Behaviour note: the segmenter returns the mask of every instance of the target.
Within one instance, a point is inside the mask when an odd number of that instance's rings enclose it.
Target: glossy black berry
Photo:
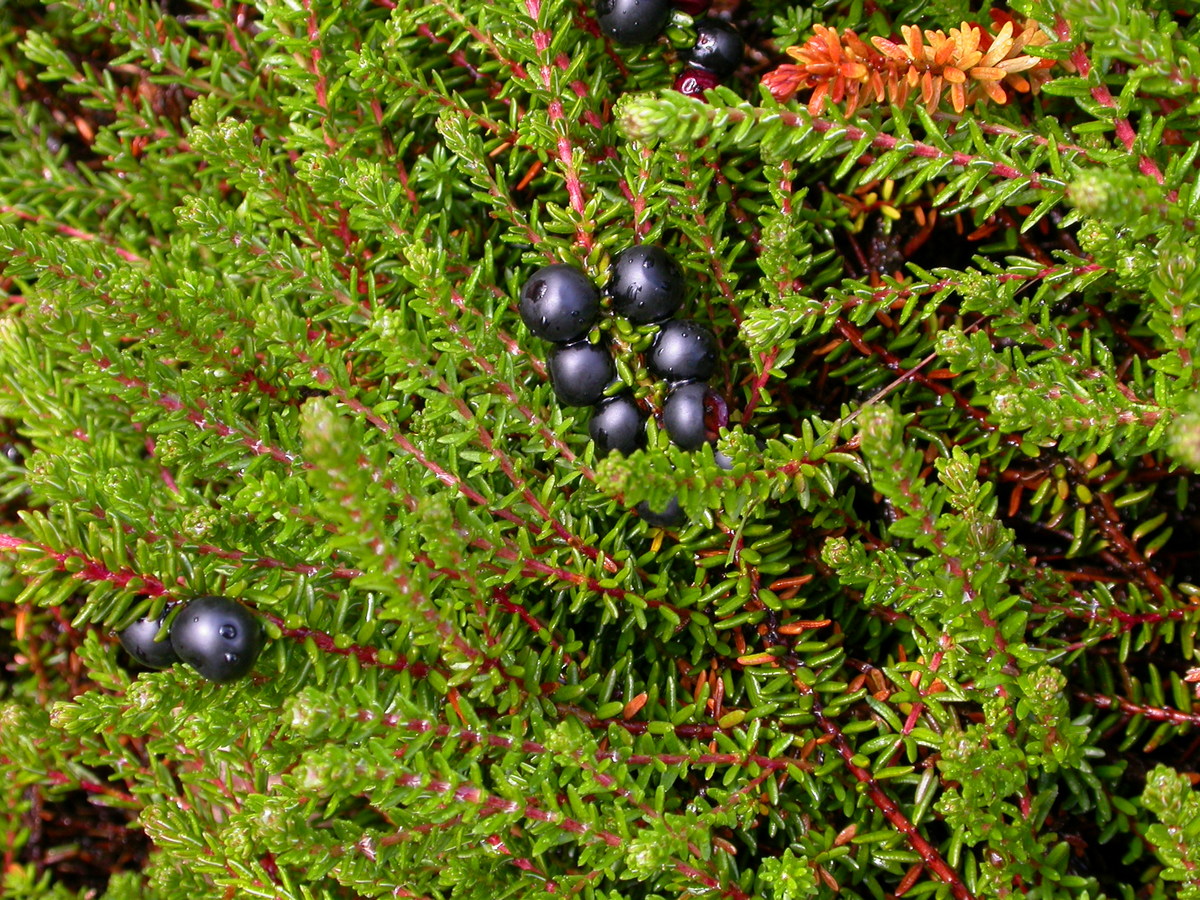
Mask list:
[[[671,381],[706,380],[714,371],[717,360],[717,346],[715,337],[709,329],[692,320],[671,320],[661,326],[647,354],[647,366],[656,376]]]
[[[179,660],[168,638],[157,642],[154,638],[158,633],[166,616],[165,612],[160,618],[143,618],[134,622],[119,633],[117,637],[124,648],[135,661],[146,667],[158,669],[167,668]]]
[[[262,631],[257,619],[247,608],[229,598],[220,596],[205,596],[190,601],[177,615],[171,624],[170,641],[179,658],[194,668],[206,679],[216,682],[227,682],[244,676],[250,672],[262,647]]]
[[[696,23],[697,39],[694,45],[684,55],[684,60],[690,67],[709,71],[720,77],[725,77],[732,73],[740,63],[743,55],[744,43],[740,35],[732,26],[718,19],[707,18]]]
[[[662,423],[670,438],[676,445],[686,450],[695,450],[702,446],[707,439],[707,429],[705,419],[705,401],[710,388],[705,382],[689,382],[675,387],[668,395],[662,406]]]
[[[610,279],[606,289],[613,302],[614,311],[637,325],[649,324],[667,319],[679,309],[684,299],[684,281],[682,269],[676,261],[660,247],[647,245],[639,245],[623,251],[613,258]]]
[[[553,347],[548,358],[548,368],[554,391],[559,402],[565,406],[589,406],[602,400],[604,389],[614,380],[616,373],[612,357],[606,347],[585,341],[580,341],[569,345]]]
[[[654,40],[666,25],[670,15],[670,6],[667,0],[596,0],[595,11],[602,32],[616,43],[630,45],[647,43]]]
[[[540,268],[522,287],[518,308],[525,325],[535,336],[549,341],[563,343],[577,340],[585,335],[595,322],[599,311],[599,293],[592,281],[579,269],[565,264],[555,264]]]
[[[602,401],[596,409],[589,423],[589,433],[595,445],[597,458],[601,458],[614,450],[628,456],[644,443],[646,418],[638,404],[630,394],[621,394]]]
[[[661,512],[652,510],[647,502],[643,501],[636,508],[637,514],[650,525],[656,527],[675,527],[684,523],[685,517],[677,498],[673,495]]]
[[[689,67],[684,69],[676,79],[673,85],[674,89],[687,96],[702,99],[706,91],[716,87],[719,83],[719,79],[716,74],[708,71]]]

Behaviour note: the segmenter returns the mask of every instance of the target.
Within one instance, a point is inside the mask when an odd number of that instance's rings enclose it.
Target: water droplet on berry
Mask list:
[[[237,627],[231,624],[224,624],[219,629],[219,635],[223,638],[231,640],[237,637]]]
[[[239,661],[240,657],[237,653],[227,653],[224,655],[226,662],[231,664],[235,664]]]

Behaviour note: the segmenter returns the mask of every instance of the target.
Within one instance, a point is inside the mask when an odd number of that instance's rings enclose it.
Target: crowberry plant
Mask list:
[[[577,268],[564,264],[556,264],[540,268],[522,287],[518,309],[525,325],[534,336],[553,342],[566,343],[575,341],[585,336],[596,320],[599,312],[599,292],[585,274]]]
[[[227,682],[247,675],[253,667],[262,646],[261,628],[252,613],[232,599],[220,596],[206,596],[187,601],[172,620],[170,628],[170,644],[176,655],[211,682]]]
[[[165,668],[178,661],[178,657],[163,629],[165,615],[156,618],[146,617],[136,620],[119,632],[118,638],[122,646],[136,662],[148,667],[158,669]],[[163,636],[162,640],[157,639],[161,632]]]
[[[0,5],[0,888],[4,900],[267,898],[874,900],[1186,900],[1200,892],[1197,774],[1200,470],[1199,19],[1191,2],[1075,0],[795,3],[723,0],[715,11],[746,37],[746,60],[699,99],[674,89],[702,1],[659,5],[624,46],[586,4],[561,0],[17,0]],[[213,684],[184,663],[153,671],[130,660],[113,632],[212,596],[234,598],[264,638],[247,676]],[[522,320],[522,288],[537,271],[569,260],[603,295],[566,328],[537,337]],[[711,330],[719,354],[706,380],[670,384],[648,367],[656,332],[675,315]],[[661,247],[680,275],[648,309],[607,282],[629,247]],[[587,424],[624,395],[648,416],[631,451],[603,455]],[[563,380],[561,353],[589,361]]]
[[[684,302],[686,287],[682,270],[678,262],[663,248],[651,245],[639,245],[622,251],[612,259],[610,278],[606,287],[615,313],[638,325],[649,324],[667,319],[676,313]]]
[[[719,19],[706,18],[696,24],[697,39],[684,55],[684,59],[689,66],[711,72],[719,77],[729,76],[741,61],[744,49],[743,41],[736,29]]]

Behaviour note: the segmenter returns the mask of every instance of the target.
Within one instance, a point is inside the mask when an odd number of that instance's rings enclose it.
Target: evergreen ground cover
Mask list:
[[[1010,8],[960,0],[721,0],[748,44],[744,63],[703,101],[671,90],[695,31],[679,13],[656,44],[615,47],[575,0],[68,0],[6,0],[0,9],[0,890],[2,898],[683,898],[1200,898],[1196,631],[1200,616],[1200,266],[1200,27],[1195,0],[1019,0]],[[651,420],[645,449],[596,459],[584,410],[561,407],[546,376],[546,350],[516,312],[522,283],[548,263],[575,264],[601,287],[616,253],[640,243],[661,245],[684,269],[684,312],[717,336],[711,442],[685,453]],[[251,677],[214,685],[186,666],[142,670],[121,650],[114,631],[204,594],[234,597],[258,615],[268,638]],[[612,349],[621,390],[659,410],[669,387],[645,367],[656,329],[605,314],[592,334]],[[684,524],[657,529],[635,512],[676,498]]]

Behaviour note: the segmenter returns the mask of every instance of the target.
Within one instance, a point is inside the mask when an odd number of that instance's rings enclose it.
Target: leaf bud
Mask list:
[[[653,143],[663,136],[670,124],[672,117],[672,106],[652,93],[624,94],[616,104],[616,118],[620,131],[631,141],[642,143]]]

